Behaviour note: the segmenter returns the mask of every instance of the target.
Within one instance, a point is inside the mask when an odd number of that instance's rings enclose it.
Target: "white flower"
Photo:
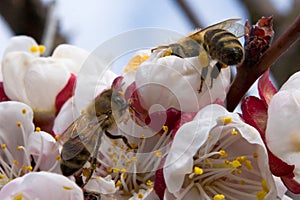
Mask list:
[[[257,130],[243,122],[237,114],[228,113],[224,108],[218,105],[209,105],[198,112],[193,121],[184,124],[177,132],[164,166],[164,175],[168,192],[172,193],[177,199],[239,199],[242,197],[248,199],[276,199],[276,190],[273,179],[269,170],[267,153],[263,143]]]
[[[270,102],[268,110],[268,117],[266,133],[266,142],[271,152],[285,162],[290,165],[294,165],[295,167],[293,172],[294,174],[293,180],[300,184],[300,125],[299,121],[300,115],[300,91],[299,87],[300,83],[300,71],[291,76],[288,80],[281,88],[273,97]],[[300,192],[299,188],[297,192]]]
[[[0,153],[1,157],[0,161],[1,165],[0,170],[1,180],[10,180],[23,175],[29,172],[34,171],[43,170],[60,172],[58,165],[58,157],[59,153],[55,145],[55,141],[49,134],[42,131],[37,127],[35,132],[34,130],[34,126],[32,122],[33,118],[33,113],[30,107],[23,103],[11,101],[0,102],[0,141],[1,149]],[[1,181],[1,188],[6,182]]]
[[[230,83],[230,73],[229,69],[222,69],[217,78],[212,78],[212,70],[216,70],[212,66],[217,63],[212,62],[211,65],[203,68],[199,65],[198,57],[187,58],[183,59],[176,56],[168,56],[160,58],[161,52],[154,52],[149,59],[142,63],[137,70],[135,78],[136,86],[143,107],[148,111],[153,105],[158,104],[166,110],[171,107],[184,112],[196,112],[201,108],[217,100],[217,99],[224,100]],[[201,75],[206,79],[201,89]],[[207,74],[205,77],[205,72],[207,69]]]
[[[3,187],[0,192],[0,199],[5,200],[15,200],[19,199],[26,200],[40,199],[47,200],[59,199],[70,200],[83,200],[83,193],[80,187],[79,187],[73,182],[67,178],[61,175],[53,173],[47,172],[33,172],[28,174],[27,174],[22,177],[17,178],[13,180]]]

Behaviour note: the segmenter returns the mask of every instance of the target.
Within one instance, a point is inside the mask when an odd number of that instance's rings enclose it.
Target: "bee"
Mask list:
[[[62,136],[60,142],[63,142],[60,165],[61,170],[63,175],[68,176],[72,175],[83,168],[84,164],[92,157],[90,163],[90,167],[87,171],[86,175],[85,184],[81,183],[82,187],[88,182],[92,175],[92,174],[96,167],[98,152],[100,146],[103,133],[111,139],[122,139],[124,143],[130,148],[132,148],[125,136],[121,135],[114,135],[109,132],[109,130],[114,128],[119,120],[121,120],[125,113],[129,105],[125,100],[120,92],[114,92],[112,88],[104,91],[93,100],[87,107],[86,111],[68,127]]]
[[[207,67],[210,65],[211,61],[217,61],[217,64],[213,64],[213,74],[211,74],[211,78],[216,78],[219,73],[216,73],[217,69],[220,73],[221,68],[233,65],[237,65],[243,62],[244,58],[244,49],[238,39],[245,35],[245,28],[242,24],[236,23],[241,19],[229,19],[210,26],[206,28],[201,30],[197,30],[189,34],[177,42],[172,44],[163,46],[159,46],[153,49],[152,48],[152,52],[156,50],[167,50],[164,56],[173,55],[183,58],[194,57],[198,56],[199,63],[202,68],[201,79],[201,83],[199,92],[201,92],[202,86],[207,74]]]

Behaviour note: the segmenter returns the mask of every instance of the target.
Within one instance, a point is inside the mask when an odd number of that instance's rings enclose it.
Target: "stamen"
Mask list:
[[[38,132],[42,131],[41,130],[41,128],[40,127],[36,127],[35,131]]]
[[[22,110],[22,114],[26,114],[27,111],[24,107]]]
[[[212,199],[217,200],[224,200],[225,198],[226,197],[222,194],[218,194],[214,195],[214,198]]]
[[[139,199],[141,199],[145,196],[143,194],[139,193],[138,196]]]
[[[232,122],[232,118],[230,117],[224,117],[220,119],[223,124],[226,125]]]
[[[30,47],[30,51],[33,53],[37,53],[39,51],[38,46],[34,45]]]
[[[60,137],[61,136],[57,135],[54,137],[57,142],[60,138]]]
[[[114,184],[117,186],[121,186],[122,184],[123,183],[119,180]]]
[[[14,200],[22,200],[23,198],[23,197],[22,193],[17,194],[15,197],[14,195]]]
[[[234,128],[231,133],[233,135],[237,135],[238,134],[238,130],[237,132]]]
[[[44,148],[44,142],[43,138],[41,134],[39,134],[41,143],[40,148],[40,152],[36,162],[36,164],[34,168],[34,171],[36,171],[40,165],[42,160]]]
[[[153,182],[151,180],[147,180],[146,183],[147,186],[153,186]]]
[[[43,54],[45,52],[46,48],[44,45],[39,45],[38,48],[40,54]]]
[[[194,173],[197,175],[199,175],[203,174],[203,169],[199,167],[195,166],[194,169]]]
[[[166,132],[168,131],[168,126],[162,126],[163,131]]]

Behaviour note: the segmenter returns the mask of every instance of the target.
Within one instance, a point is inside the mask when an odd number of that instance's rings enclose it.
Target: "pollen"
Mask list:
[[[3,150],[6,149],[7,145],[6,147],[6,144],[2,144],[1,147]]]
[[[122,184],[123,183],[119,180],[118,180],[115,185],[117,186],[121,186]]]
[[[230,117],[223,117],[222,119],[221,117],[221,122],[225,125],[226,125],[232,122],[232,118]]]
[[[109,168],[106,169],[108,173],[112,173],[113,169],[109,167]]]
[[[258,158],[258,153],[254,152],[256,153],[253,153],[253,158]]]
[[[39,45],[38,48],[39,53],[42,54],[45,52],[46,48],[44,45]]]
[[[226,151],[224,150],[220,150],[219,152],[222,157],[227,157],[228,156]]]
[[[33,169],[33,167],[31,166],[27,166],[27,170],[30,171],[34,170]]]
[[[61,156],[59,155],[57,155],[55,159],[58,161],[61,160]]]
[[[242,166],[242,165],[238,160],[234,160],[231,162],[231,166],[234,168],[237,168]]]
[[[14,160],[13,163],[14,165],[18,165],[20,163],[16,160]]]
[[[0,174],[0,179],[4,179],[6,176],[2,174]]]
[[[114,169],[113,167],[113,172],[115,173],[119,173],[120,171],[120,169],[115,167]]]
[[[30,51],[33,53],[37,53],[39,50],[38,46],[34,45],[30,47]]]
[[[141,199],[145,196],[143,194],[139,193],[138,196],[139,199]]]
[[[146,183],[147,186],[152,186],[153,184],[154,183],[150,180],[147,180]]]
[[[127,170],[124,168],[123,168],[119,171],[122,173],[126,173]]]
[[[26,114],[27,111],[24,107],[22,110],[22,114]]]
[[[194,169],[194,173],[197,175],[199,175],[203,174],[203,169],[199,167],[195,166]]]
[[[155,150],[154,153],[157,157],[162,157],[162,152],[158,150]]]
[[[168,126],[162,126],[163,131],[167,132],[168,130]]]
[[[41,130],[41,128],[40,127],[36,127],[35,131],[38,132],[42,131]]]
[[[213,200],[224,200],[225,198],[226,197],[222,194],[218,194],[214,195],[214,196]]]
[[[15,196],[14,196],[13,200],[22,200],[23,199],[23,195],[20,193],[18,194]]]
[[[20,122],[18,122],[16,123],[17,127],[21,127],[22,123]]]
[[[72,187],[64,186],[63,184],[62,188],[66,190],[73,190],[73,188]]]
[[[18,146],[17,149],[18,151],[22,150],[23,147],[22,146]]]
[[[25,165],[22,165],[21,168],[24,172],[27,168]]]
[[[238,130],[237,132],[234,128],[231,133],[233,135],[237,135],[238,134]]]
[[[60,136],[58,135],[57,136],[56,134],[55,139],[57,142],[60,138]]]

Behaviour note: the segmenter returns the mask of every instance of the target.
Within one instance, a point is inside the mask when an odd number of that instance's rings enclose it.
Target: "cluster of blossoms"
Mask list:
[[[230,84],[230,68],[222,69],[217,77],[207,76],[200,93],[201,68],[197,58],[180,58],[176,56],[162,56],[162,52],[140,51],[131,59],[119,77],[110,70],[106,70],[95,86],[93,81],[87,79],[82,85],[96,89],[94,96],[75,101],[74,92],[78,86],[77,77],[89,56],[88,52],[70,45],[59,45],[50,57],[41,57],[45,47],[39,45],[31,38],[24,36],[12,38],[3,56],[0,75],[0,199],[11,199],[15,200],[28,199],[154,199],[212,199],[216,200],[231,199],[290,199],[284,195],[287,189],[295,193],[300,193],[300,165],[298,161],[300,145],[299,104],[299,94],[300,74],[296,73],[277,91],[270,81],[268,71],[260,78],[258,86],[260,97],[247,97],[242,103],[242,114],[234,113],[226,111],[224,103]],[[125,118],[109,133],[126,137],[132,148],[127,147],[123,141],[104,136],[99,149],[96,168],[88,182],[84,186],[78,187],[78,176],[63,177],[60,167],[61,144],[55,140],[69,127],[97,94],[117,83],[129,105]],[[212,62],[207,68],[209,75],[216,63]],[[95,68],[99,68],[99,63],[94,62]],[[85,167],[80,173],[85,176]]]

